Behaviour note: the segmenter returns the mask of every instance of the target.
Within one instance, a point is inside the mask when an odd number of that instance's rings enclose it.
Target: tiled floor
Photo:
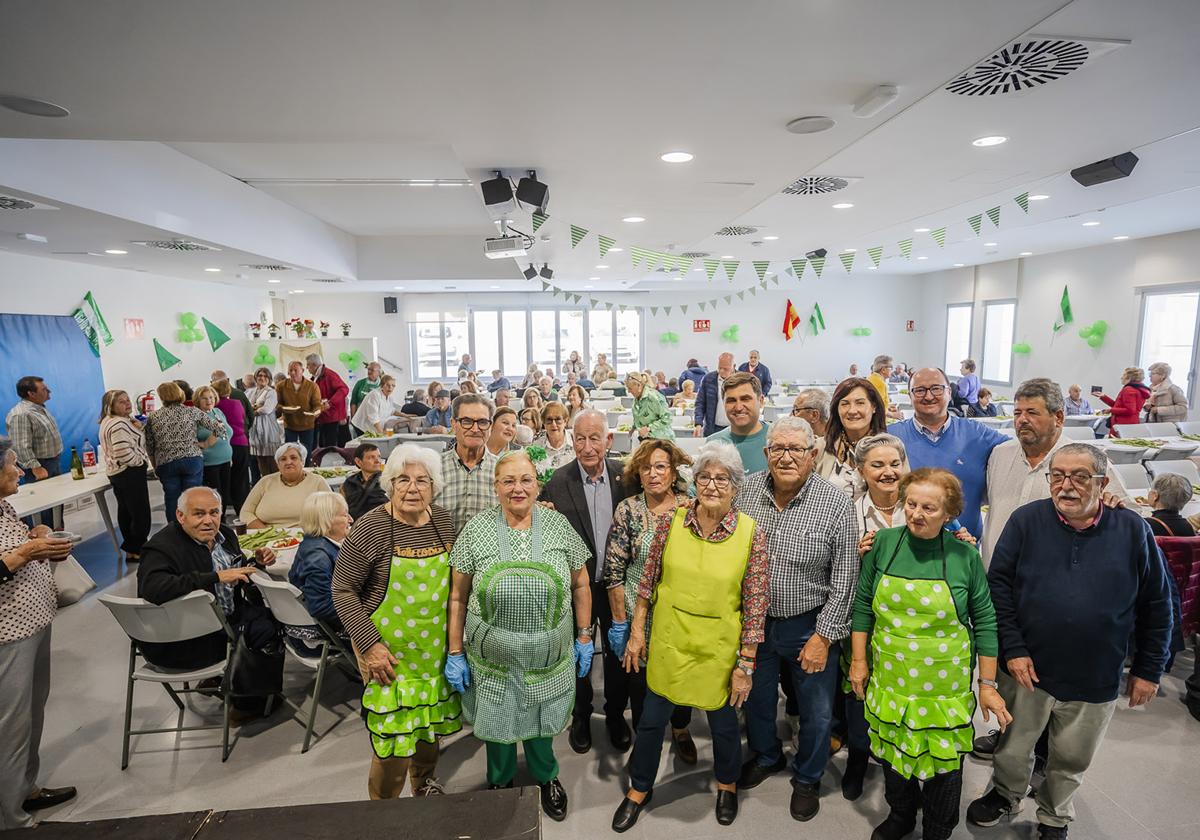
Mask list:
[[[328,680],[318,732],[346,717],[306,754],[299,753],[304,728],[284,712],[242,730],[227,764],[220,763],[219,732],[189,733],[178,741],[169,734],[139,738],[128,770],[119,770],[121,718],[128,642],[104,608],[92,596],[60,613],[54,625],[54,678],[42,751],[45,784],[79,786],[79,798],[44,817],[77,820],[211,808],[223,809],[364,799],[370,748],[356,714],[341,701],[353,700],[358,690],[338,673]],[[1193,659],[1187,653],[1164,682],[1162,694],[1144,711],[1118,707],[1106,740],[1076,800],[1077,816],[1071,836],[1096,840],[1189,840],[1200,836],[1200,797],[1195,796],[1200,750],[1200,723],[1190,717],[1181,703],[1183,674],[1190,673]],[[701,760],[697,768],[678,767],[667,749],[653,805],[628,835],[636,840],[686,835],[690,840],[758,836],[865,839],[885,812],[880,771],[872,767],[864,797],[854,804],[842,800],[838,786],[845,754],[834,759],[824,782],[821,813],[807,825],[794,823],[787,811],[790,788],[782,774],[743,796],[740,817],[730,829],[717,826],[712,814],[711,748],[701,715],[695,725]],[[561,735],[556,746],[572,808],[565,823],[544,822],[544,834],[549,839],[609,836],[609,822],[623,792],[622,761],[604,739],[602,719],[594,718],[595,749],[588,756],[576,756]],[[446,743],[439,773],[449,792],[469,790],[483,785],[484,761],[481,744],[461,734]],[[110,549],[95,517],[80,513],[70,519],[72,529],[95,535],[79,552],[98,580],[116,578]],[[137,687],[134,726],[167,725],[175,709],[164,693],[152,687]],[[1017,820],[987,831],[960,825],[954,837],[1033,838],[1036,834],[1032,803],[1028,802]],[[990,767],[968,759],[962,806],[987,788]],[[290,697],[302,701],[311,687],[309,673],[293,664],[288,669]],[[196,698],[191,718],[215,721],[216,701]],[[122,577],[112,585],[112,592],[133,594],[133,577]]]

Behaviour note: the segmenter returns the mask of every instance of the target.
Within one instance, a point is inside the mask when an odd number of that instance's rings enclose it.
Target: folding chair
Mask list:
[[[1111,468],[1130,496],[1144,495],[1148,492],[1150,485],[1150,478],[1144,466],[1140,463],[1111,463]]]
[[[1095,440],[1095,434],[1090,426],[1064,426],[1062,430],[1062,435],[1066,438],[1073,441],[1089,442]]]
[[[164,604],[156,605],[143,599],[104,594],[98,597],[131,640],[123,732],[121,770],[128,767],[131,735],[222,729],[222,763],[229,757],[229,690],[223,690],[222,724],[183,726],[182,720],[185,707],[178,694],[199,692],[191,683],[220,676],[224,687],[230,686],[229,673],[235,636],[214,596],[209,592],[198,590]],[[162,668],[146,661],[138,668],[139,643],[167,643],[185,641],[223,631],[227,638],[226,656],[218,663],[192,670]],[[179,727],[132,730],[132,709],[135,681],[160,683],[179,709]],[[182,684],[183,688],[173,688],[172,683]]]
[[[1182,476],[1194,485],[1200,485],[1200,471],[1192,460],[1155,460],[1146,462],[1146,466],[1152,479],[1164,474],[1177,474]]]
[[[355,655],[327,624],[313,617],[308,611],[300,590],[285,581],[276,580],[263,573],[256,573],[250,577],[276,619],[286,625],[309,628],[320,628],[322,635],[319,656],[306,656],[299,653],[290,645],[284,644],[289,654],[316,674],[311,704],[308,713],[302,753],[308,751],[313,734],[318,706],[327,665],[331,662],[346,661],[357,671]],[[304,714],[303,707],[285,697],[285,702],[298,713]]]

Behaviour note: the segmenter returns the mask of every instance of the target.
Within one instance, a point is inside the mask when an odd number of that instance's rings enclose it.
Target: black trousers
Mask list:
[[[232,496],[230,488],[231,478],[231,462],[221,464],[203,466],[203,485],[219,492],[223,507],[230,504]],[[169,521],[174,516],[172,511]],[[222,519],[224,512],[222,509]]]
[[[642,714],[639,722],[629,767],[631,787],[640,792],[647,792],[653,788],[661,756],[664,727],[678,707],[651,690],[647,690]],[[742,760],[741,740],[736,709],[726,704],[716,710],[706,712],[713,742],[714,770],[718,783],[735,784],[740,776]]]
[[[122,538],[122,550],[129,554],[140,555],[143,546],[149,534],[151,523],[151,511],[148,490],[146,465],[136,467],[128,467],[119,473],[108,477],[117,503],[117,519]]]
[[[248,445],[235,445],[231,446],[233,452],[230,475],[230,499],[225,501],[232,505],[236,516],[249,494],[250,486],[250,449]]]
[[[336,422],[329,423],[319,423],[316,428],[317,436],[316,446],[319,448],[324,447],[334,447],[339,446],[339,432],[340,424]]]
[[[949,840],[958,822],[962,784],[962,770],[939,774],[922,782],[915,778],[904,778],[885,762],[883,766],[885,785],[885,798],[893,815],[904,822],[915,824],[918,808],[923,813],[923,840]]]
[[[624,711],[630,700],[630,675],[625,672],[622,662],[607,647],[607,632],[612,624],[612,616],[608,600],[607,589],[603,582],[593,582],[591,586],[593,623],[599,622],[601,637],[605,643],[602,664],[605,717],[607,721],[614,722],[623,719]],[[586,677],[577,680],[574,713],[575,718],[589,718],[593,711],[594,693],[590,674]],[[597,663],[593,661],[593,671]]]
[[[634,730],[638,728],[645,704],[646,696],[649,691],[646,679],[646,670],[644,664],[638,672],[628,674],[629,700]],[[670,723],[673,729],[684,729],[689,726],[693,715],[693,707],[683,706],[676,706],[670,717]]]

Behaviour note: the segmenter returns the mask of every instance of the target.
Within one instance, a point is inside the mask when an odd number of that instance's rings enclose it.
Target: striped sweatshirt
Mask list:
[[[112,476],[122,472],[127,468],[147,465],[149,458],[145,446],[145,437],[140,427],[130,417],[108,416],[103,419],[100,425],[99,436],[106,474]]]

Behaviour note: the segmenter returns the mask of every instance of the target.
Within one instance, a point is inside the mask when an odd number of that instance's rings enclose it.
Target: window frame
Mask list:
[[[981,383],[1004,386],[1012,386],[1014,377],[1015,355],[1012,350],[1012,346],[1015,342],[1016,338],[1018,319],[1018,308],[1019,302],[1017,298],[1000,298],[983,301],[982,330],[982,337],[980,357],[978,370]],[[987,366],[988,312],[989,307],[1012,305],[1012,333],[1008,342],[1009,354],[1009,376],[1008,380],[984,378],[983,373]]]
[[[1140,365],[1145,328],[1147,298],[1151,296],[1200,293],[1200,283],[1176,283],[1136,287],[1134,291],[1138,298],[1138,323],[1134,345],[1137,361]],[[1197,355],[1200,351],[1200,302],[1198,302],[1196,324],[1193,339],[1192,356],[1187,385],[1182,387],[1189,406],[1195,405],[1197,397],[1197,380],[1200,380],[1200,364],[1197,364]],[[1174,377],[1177,372],[1172,371],[1172,382],[1179,383]]]
[[[975,302],[961,302],[946,304],[945,329],[943,352],[943,362],[947,376],[956,375],[959,368],[957,366],[964,358],[971,358],[971,349],[973,341],[974,314]],[[951,365],[949,341],[950,335],[950,312],[957,309],[965,309],[968,315],[967,322],[968,327],[966,352],[961,358],[955,361],[955,366]]]

